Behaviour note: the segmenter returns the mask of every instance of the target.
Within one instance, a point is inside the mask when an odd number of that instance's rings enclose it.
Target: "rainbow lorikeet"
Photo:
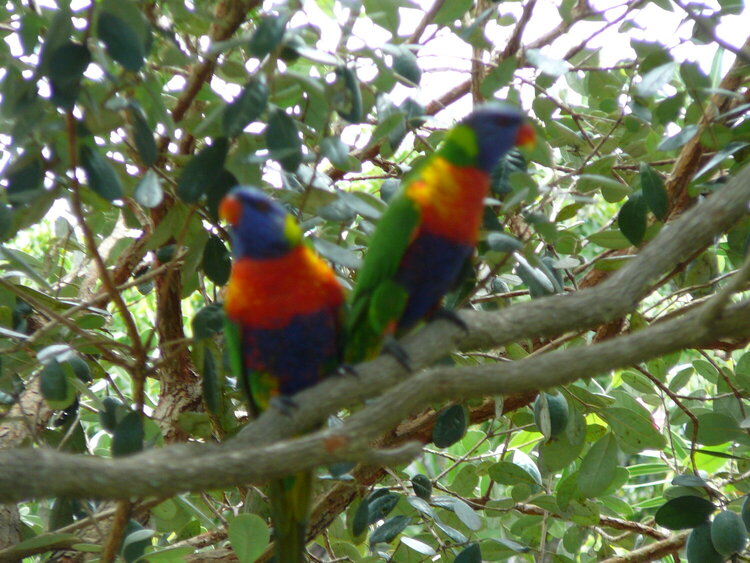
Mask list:
[[[483,204],[490,187],[490,173],[504,154],[514,146],[534,143],[534,129],[524,122],[523,114],[515,108],[495,103],[479,107],[449,131],[440,147],[404,178],[400,191],[396,194],[378,222],[350,299],[345,360],[352,364],[375,357],[380,351],[385,336],[402,334],[438,309],[442,298],[456,283],[476,243],[483,214]]]
[[[249,400],[251,413],[256,415],[266,409],[273,399],[289,401],[290,396],[316,383],[339,366],[342,349],[342,309],[344,295],[332,269],[305,244],[299,226],[283,207],[257,189],[241,187],[230,192],[220,203],[220,216],[229,223],[234,261],[224,303],[227,320],[225,331],[233,369]],[[307,523],[311,502],[312,472],[303,472],[271,482],[271,514],[274,525],[277,563],[297,563],[303,561]]]

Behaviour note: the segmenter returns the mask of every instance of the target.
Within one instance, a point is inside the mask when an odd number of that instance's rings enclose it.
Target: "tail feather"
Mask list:
[[[311,503],[313,472],[301,472],[281,479],[272,481],[270,487],[271,515],[275,532],[275,563],[304,563],[307,528]]]

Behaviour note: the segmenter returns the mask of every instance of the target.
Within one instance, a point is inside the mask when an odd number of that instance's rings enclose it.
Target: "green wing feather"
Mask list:
[[[407,196],[403,189],[393,199],[379,221],[350,299],[350,310],[346,344],[345,361],[353,364],[374,357],[379,352],[384,330],[388,322],[397,321],[401,314],[408,298],[403,288],[393,283],[393,278],[406,251],[419,225],[421,216],[417,204]],[[376,296],[388,294],[392,297],[386,300]],[[385,303],[389,305],[388,310],[378,303]]]

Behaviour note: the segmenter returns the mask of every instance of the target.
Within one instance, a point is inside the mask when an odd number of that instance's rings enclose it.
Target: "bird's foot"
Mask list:
[[[280,395],[270,399],[269,404],[278,410],[283,414],[287,416],[292,416],[295,410],[299,408],[298,404],[294,400],[291,396]]]
[[[383,345],[382,352],[391,356],[408,372],[412,372],[413,370],[410,363],[410,359],[408,354],[402,346],[398,342],[393,339],[387,339]]]
[[[435,320],[442,319],[447,321],[455,325],[460,328],[467,333],[469,332],[469,328],[465,321],[454,310],[443,308],[438,308],[431,316],[431,320]]]

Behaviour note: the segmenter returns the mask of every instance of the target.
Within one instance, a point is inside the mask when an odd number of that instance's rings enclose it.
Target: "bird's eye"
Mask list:
[[[256,200],[252,202],[252,204],[253,208],[262,213],[265,213],[269,211],[271,207],[269,202],[268,202],[264,200]]]
[[[495,121],[496,125],[503,127],[507,126],[509,124],[509,120],[507,117],[503,116],[499,116],[495,118]]]

